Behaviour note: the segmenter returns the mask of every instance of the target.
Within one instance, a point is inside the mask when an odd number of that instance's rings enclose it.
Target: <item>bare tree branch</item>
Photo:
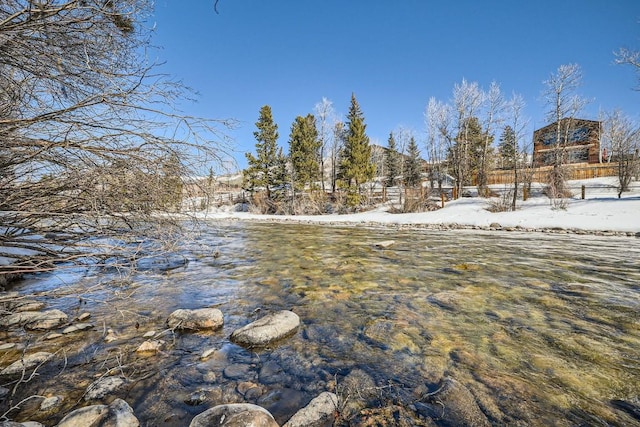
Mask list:
[[[71,263],[94,263],[115,255],[124,258],[127,251],[137,250],[136,242],[147,241],[146,252],[158,250],[179,236],[181,203],[189,188],[186,179],[211,164],[221,163],[227,156],[231,140],[224,134],[234,121],[185,116],[176,106],[189,97],[190,90],[158,71],[159,65],[146,61],[151,32],[143,24],[153,9],[150,0],[71,0],[39,3],[26,0],[4,0],[0,8],[0,176],[0,262],[0,274],[40,271]]]

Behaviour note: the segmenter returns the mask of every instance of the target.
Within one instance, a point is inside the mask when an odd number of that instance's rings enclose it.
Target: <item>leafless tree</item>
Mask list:
[[[498,83],[494,81],[491,84],[488,91],[484,95],[484,104],[485,108],[483,125],[484,139],[481,155],[479,162],[478,175],[477,179],[478,195],[487,197],[489,193],[488,186],[488,177],[490,166],[490,151],[494,138],[493,134],[495,130],[500,124],[503,119],[502,117],[505,107],[505,100]]]
[[[176,212],[187,188],[182,179],[198,166],[195,159],[209,163],[221,159],[228,142],[223,132],[229,122],[186,116],[175,107],[180,100],[188,99],[189,93],[182,85],[159,73],[157,66],[146,60],[150,48],[150,29],[144,23],[153,8],[149,0],[70,0],[62,1],[3,0],[0,6],[0,150],[0,257],[12,260],[11,265],[0,266],[0,274],[35,272],[54,268],[64,263],[97,262],[109,256],[130,260],[143,242],[147,252],[153,241],[169,242],[176,237],[180,225],[174,216],[155,214]]]
[[[640,148],[640,127],[618,109],[612,112],[605,114],[602,127],[602,139],[604,144],[610,147],[612,160],[617,162],[617,167],[619,183],[618,192],[618,197],[621,197],[622,193],[629,190],[629,186],[634,176],[638,175],[640,164],[639,154]]]
[[[469,82],[464,78],[461,83],[454,85],[452,106],[440,112],[448,111],[451,113],[440,117],[438,127],[441,137],[446,141],[449,160],[450,170],[455,179],[455,194],[461,196],[465,184],[470,180],[471,158],[470,124],[472,118],[476,117],[485,100],[485,94],[476,82]]]
[[[520,179],[519,170],[527,167],[527,151],[523,143],[525,137],[524,135],[527,122],[523,114],[525,103],[523,97],[518,94],[513,94],[512,98],[506,103],[506,111],[509,123],[514,133],[512,142],[513,146],[513,153],[522,153],[517,155],[513,165],[514,180],[513,187],[513,194],[511,206],[511,210],[515,211],[517,207],[518,188]]]
[[[616,58],[616,63],[625,65],[629,65],[633,67],[640,73],[640,51],[636,51],[625,48],[622,48],[615,54]],[[640,85],[636,87],[636,90],[640,90]]]
[[[581,84],[582,74],[579,65],[575,64],[560,65],[556,72],[551,74],[550,78],[544,82],[545,88],[543,94],[548,107],[547,117],[550,122],[555,123],[555,140],[553,148],[553,167],[550,173],[548,185],[552,201],[564,197],[568,191],[566,184],[566,172],[564,166],[567,155],[567,144],[569,140],[569,135],[575,125],[575,119],[577,115],[586,105],[587,101],[576,93]]]
[[[451,116],[449,106],[431,97],[429,100],[425,113],[425,121],[427,130],[426,149],[430,171],[429,173],[432,189],[434,181],[437,183],[439,192],[442,193],[442,187],[447,171],[445,162],[447,153],[447,143],[446,136],[450,134],[448,130]]]
[[[331,101],[324,97],[316,104],[314,109],[318,125],[318,136],[320,140],[319,164],[320,168],[321,186],[323,192],[325,191],[326,153],[331,150],[334,134],[334,128],[336,120],[336,114]]]
[[[336,193],[340,160],[340,154],[344,145],[345,131],[344,123],[337,119],[333,126],[333,132],[332,143],[330,149],[331,186],[332,195]]]

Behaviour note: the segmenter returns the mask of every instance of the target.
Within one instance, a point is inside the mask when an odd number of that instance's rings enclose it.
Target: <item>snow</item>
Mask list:
[[[382,207],[367,212],[341,215],[337,214],[285,216],[279,215],[262,215],[245,212],[237,212],[233,206],[225,206],[198,213],[199,217],[209,219],[223,219],[293,221],[323,223],[361,223],[435,225],[456,224],[462,226],[488,227],[496,222],[502,227],[522,227],[532,229],[545,229],[557,228],[590,231],[640,232],[640,182],[632,182],[631,192],[625,192],[619,200],[617,193],[617,177],[607,177],[584,180],[569,181],[569,184],[575,194],[572,198],[565,199],[566,205],[562,208],[554,207],[547,197],[537,192],[525,202],[519,199],[517,211],[493,213],[487,210],[491,199],[472,197],[446,202],[444,208],[429,212],[419,213],[395,214],[387,212],[388,207]],[[581,185],[586,187],[585,200],[581,199]],[[503,190],[506,186],[494,186],[496,190]]]

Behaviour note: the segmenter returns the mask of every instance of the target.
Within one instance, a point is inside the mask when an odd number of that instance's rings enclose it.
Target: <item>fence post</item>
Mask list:
[[[528,198],[528,189],[526,185],[524,185],[523,188],[523,201],[526,201]]]
[[[441,207],[444,208],[445,204],[445,197],[444,192],[441,192]]]
[[[585,188],[586,190],[584,183],[581,187],[581,199],[585,200]]]

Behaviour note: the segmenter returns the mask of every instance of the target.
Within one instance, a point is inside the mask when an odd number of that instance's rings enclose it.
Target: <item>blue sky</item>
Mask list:
[[[243,152],[255,150],[254,130],[260,107],[270,105],[280,133],[279,144],[287,150],[290,128],[296,116],[312,113],[315,104],[325,97],[332,101],[337,112],[346,115],[352,91],[361,106],[371,141],[385,146],[389,133],[400,126],[413,130],[420,144],[425,138],[424,111],[430,96],[447,102],[451,97],[453,86],[464,78],[477,82],[486,89],[494,79],[508,97],[515,91],[524,97],[531,130],[545,124],[546,107],[542,99],[543,83],[561,64],[576,63],[582,67],[583,81],[579,94],[591,100],[583,115],[597,120],[599,111],[619,108],[635,119],[640,119],[640,92],[632,89],[639,83],[634,69],[614,64],[614,52],[623,47],[640,50],[640,1],[636,0],[444,0],[440,1],[418,0],[218,0],[218,15],[214,11],[214,0],[157,0],[155,16],[150,17],[150,25],[155,24],[154,44],[162,48],[154,53],[163,64],[162,69],[198,92],[197,102],[183,104],[185,113],[209,118],[234,118],[240,122],[239,128],[228,133],[235,139],[235,155],[239,169],[247,165]]]

